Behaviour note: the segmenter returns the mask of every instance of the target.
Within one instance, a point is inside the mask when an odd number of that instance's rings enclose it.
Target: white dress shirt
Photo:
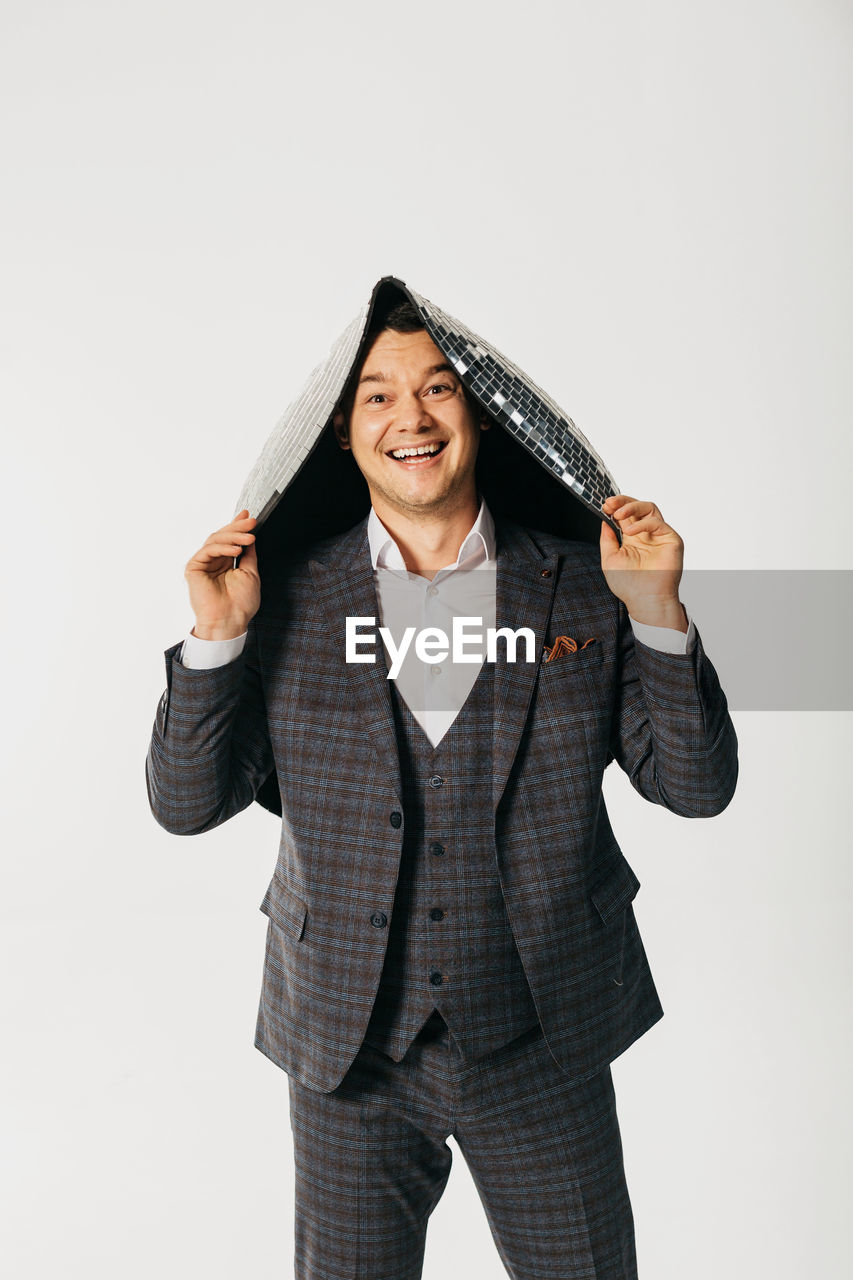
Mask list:
[[[431,580],[407,570],[399,547],[371,508],[368,520],[368,535],[381,623],[391,632],[395,645],[399,645],[406,627],[438,627],[450,638],[454,617],[482,618],[481,631],[496,627],[496,546],[494,521],[483,499],[476,521],[461,545],[455,562],[439,569]],[[465,663],[448,660],[431,663],[421,662],[411,645],[397,677],[398,691],[433,746],[437,745],[461,710],[484,664],[484,652],[478,662]]]
[[[438,627],[450,638],[454,616],[482,619],[482,627],[470,628],[474,632],[496,627],[496,545],[494,520],[483,499],[477,518],[461,545],[455,562],[439,569],[431,580],[407,570],[400,548],[371,507],[367,529],[379,614],[375,624],[387,629],[398,647],[406,627]],[[411,644],[397,676],[398,691],[433,746],[437,746],[464,704],[485,660],[485,655],[475,662],[421,662]],[[243,650],[247,633],[222,641],[205,640],[190,634],[182,646],[180,661],[185,667],[209,669],[234,660]],[[668,653],[689,653],[694,645],[694,624],[688,617],[688,632],[631,621],[634,634],[646,645]],[[363,627],[361,652],[371,652],[364,639],[370,632]],[[467,651],[473,653],[477,646],[468,644]],[[376,632],[376,645],[382,642]],[[523,661],[523,643],[519,655]]]

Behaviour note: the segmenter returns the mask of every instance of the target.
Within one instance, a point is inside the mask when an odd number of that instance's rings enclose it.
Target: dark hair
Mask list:
[[[371,327],[370,336],[375,337],[378,333],[388,330],[403,333],[412,333],[426,328],[423,320],[414,304],[408,300],[404,300],[394,306],[383,322]]]
[[[382,320],[374,321],[366,334],[368,346],[382,332],[391,331],[406,334],[418,332],[426,329],[426,325],[416,307],[410,300],[403,300],[395,305]],[[354,402],[358,376],[363,360],[354,368],[352,376],[343,393],[339,405],[345,420],[348,423]],[[476,400],[463,384],[463,390],[470,409],[476,415],[478,408]]]

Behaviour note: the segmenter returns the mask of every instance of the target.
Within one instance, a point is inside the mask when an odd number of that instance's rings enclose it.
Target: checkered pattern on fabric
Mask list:
[[[399,1062],[434,1008],[440,1010],[464,1058],[478,1058],[538,1023],[538,1016],[505,909],[495,847],[491,780],[493,666],[485,662],[460,712],[438,745],[434,748],[393,684],[391,689],[401,767],[405,823],[402,855],[381,983],[364,1039]],[[430,915],[436,908],[443,913],[437,920]]]
[[[534,629],[539,662],[495,663],[492,784],[496,844],[507,912],[550,1050],[571,1079],[581,1080],[612,1060],[663,1015],[631,906],[639,884],[611,829],[600,788],[605,767],[614,758],[643,797],[685,817],[707,817],[722,811],[735,790],[738,746],[724,695],[698,635],[692,654],[661,654],[634,640],[626,610],[606,585],[594,546],[536,533],[502,520],[497,526],[497,625]],[[283,1069],[313,1089],[330,1090],[340,1082],[361,1044],[381,977],[387,934],[371,925],[372,912],[392,914],[404,834],[405,815],[391,697],[383,665],[346,665],[344,643],[346,616],[378,616],[365,522],[263,578],[263,600],[240,658],[214,670],[185,670],[177,659],[178,644],[165,651],[168,689],[159,704],[145,767],[150,805],[159,824],[180,835],[208,831],[247,807],[274,770],[281,790],[282,823],[277,866],[262,906],[270,921],[255,1044]],[[595,638],[595,644],[546,664],[541,657],[558,635]]]
[[[452,1134],[472,1175],[498,1251],[510,1278],[525,1280],[637,1280],[633,1215],[627,1188],[613,1082],[609,1066],[578,1085],[568,1081],[550,1053],[539,1028],[471,1064],[462,1060],[440,1024],[426,1028],[400,1064],[364,1045],[340,1086],[329,1094],[310,1090],[291,1077],[289,1086],[296,1173],[294,1275],[300,1280],[373,1280],[377,1277],[421,1277],[429,1216],[442,1195],[450,1173],[453,1151],[445,1140]]]

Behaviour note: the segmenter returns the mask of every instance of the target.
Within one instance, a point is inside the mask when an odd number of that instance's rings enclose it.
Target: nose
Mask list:
[[[413,431],[426,430],[432,426],[432,419],[426,402],[414,391],[406,395],[402,396],[398,404],[397,425],[402,429]]]

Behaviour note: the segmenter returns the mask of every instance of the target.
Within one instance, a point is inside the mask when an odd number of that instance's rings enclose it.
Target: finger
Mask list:
[[[255,540],[255,534],[251,532],[231,529],[227,528],[217,531],[209,536],[204,545],[206,546],[215,541],[222,541],[237,542],[244,544]]]
[[[600,535],[600,549],[605,550],[618,549],[619,545],[619,540],[617,535],[611,526],[606,521],[602,521]]]
[[[637,503],[624,513],[617,516],[618,523],[624,527],[632,523],[645,519],[655,519],[663,522],[663,518],[659,510],[654,504],[644,503]]]
[[[240,567],[247,567],[253,569],[257,569],[257,553],[256,544],[253,542],[248,544],[243,548],[240,561]]]
[[[611,514],[613,517],[621,522],[630,517],[636,518],[648,515],[657,511],[655,504],[646,501],[633,499],[617,508]]]
[[[657,520],[663,524],[663,518],[654,503],[640,502],[623,511],[617,512],[615,517],[616,523],[622,530],[629,529],[638,524],[640,520]]]
[[[631,536],[643,532],[652,532],[669,528],[657,515],[649,515],[639,519],[630,519],[620,522],[620,528],[624,536]]]
[[[209,536],[212,538],[219,537],[236,532],[246,533],[250,531],[252,525],[256,522],[256,518],[251,516],[234,517],[234,519],[216,530]]]
[[[244,517],[237,518],[214,532],[220,534],[236,530],[243,532],[248,532],[251,525],[256,522],[256,517]]]
[[[232,557],[241,553],[244,549],[243,545],[234,541],[213,542],[206,543],[192,559],[190,563],[208,563],[214,559],[228,556]]]

